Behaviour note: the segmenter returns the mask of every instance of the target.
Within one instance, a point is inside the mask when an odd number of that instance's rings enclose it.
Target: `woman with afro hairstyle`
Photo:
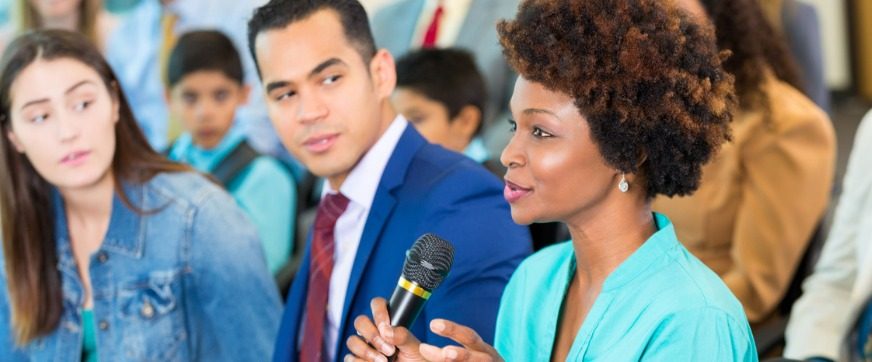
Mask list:
[[[682,0],[682,5],[702,26],[711,27],[713,23],[720,49],[731,52],[731,56],[724,62],[724,68],[734,75],[738,104],[731,127],[732,139],[703,170],[699,189],[693,196],[673,198],[658,197],[653,204],[654,209],[667,215],[674,221],[679,238],[690,251],[718,274],[743,305],[750,322],[755,326],[775,316],[779,304],[785,296],[806,249],[828,205],[834,173],[835,139],[833,127],[826,114],[797,89],[800,83],[796,69],[783,41],[767,22],[755,0]]]
[[[757,357],[752,334],[741,305],[717,276],[681,245],[667,216],[652,211],[651,202],[656,195],[688,195],[698,188],[702,167],[728,138],[733,100],[733,78],[723,69],[712,29],[693,22],[675,3],[656,0],[528,0],[521,4],[515,20],[499,23],[498,30],[507,60],[520,75],[511,101],[513,137],[500,158],[507,170],[505,194],[516,223],[559,221],[567,224],[573,239],[540,251],[523,262],[506,287],[499,310],[494,346],[487,345],[474,330],[440,318],[430,321],[431,330],[462,345],[443,347],[421,344],[406,328],[390,326],[385,300],[376,298],[372,304],[373,317],[361,316],[354,321],[358,333],[346,342],[354,355],[345,360],[379,360],[398,351],[398,360],[619,361],[654,360],[701,361],[755,361]]]

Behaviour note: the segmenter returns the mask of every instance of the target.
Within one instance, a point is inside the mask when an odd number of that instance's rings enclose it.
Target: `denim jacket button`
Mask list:
[[[106,263],[108,259],[108,254],[102,251],[98,253],[97,258],[100,263]]]
[[[107,321],[103,320],[101,320],[98,324],[98,328],[101,330],[106,330],[109,328],[109,324]]]
[[[151,318],[154,314],[154,309],[152,305],[147,301],[145,301],[141,310],[141,315],[146,318]]]

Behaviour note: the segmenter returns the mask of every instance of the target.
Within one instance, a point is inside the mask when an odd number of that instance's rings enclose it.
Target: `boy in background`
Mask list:
[[[235,199],[258,229],[269,269],[275,274],[287,263],[292,250],[296,208],[296,184],[288,168],[273,158],[260,154],[249,145],[243,134],[232,127],[237,117],[237,108],[246,104],[251,89],[245,84],[242,65],[239,54],[228,37],[218,31],[193,31],[181,36],[172,51],[168,62],[166,96],[171,116],[181,122],[185,131],[171,145],[167,153],[170,159],[188,164],[216,178]]]

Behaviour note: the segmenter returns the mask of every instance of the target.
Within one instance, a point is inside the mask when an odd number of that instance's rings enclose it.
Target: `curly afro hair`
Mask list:
[[[669,196],[690,194],[698,188],[702,167],[730,136],[729,125],[736,102],[733,90],[733,78],[722,67],[722,59],[729,55],[719,52],[711,28],[693,22],[671,2],[656,0],[529,0],[521,3],[515,20],[498,23],[500,40],[509,64],[525,79],[542,84],[549,89],[567,94],[574,98],[576,107],[589,123],[592,136],[606,162],[622,172],[635,173],[643,179],[649,199],[659,194]]]

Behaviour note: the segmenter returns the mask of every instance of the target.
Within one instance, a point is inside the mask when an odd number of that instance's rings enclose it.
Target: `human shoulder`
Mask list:
[[[149,192],[167,201],[191,207],[201,207],[208,202],[212,198],[221,198],[225,196],[229,199],[224,190],[218,185],[208,179],[203,175],[194,171],[186,171],[184,172],[163,172],[156,175],[146,183],[146,187]]]

